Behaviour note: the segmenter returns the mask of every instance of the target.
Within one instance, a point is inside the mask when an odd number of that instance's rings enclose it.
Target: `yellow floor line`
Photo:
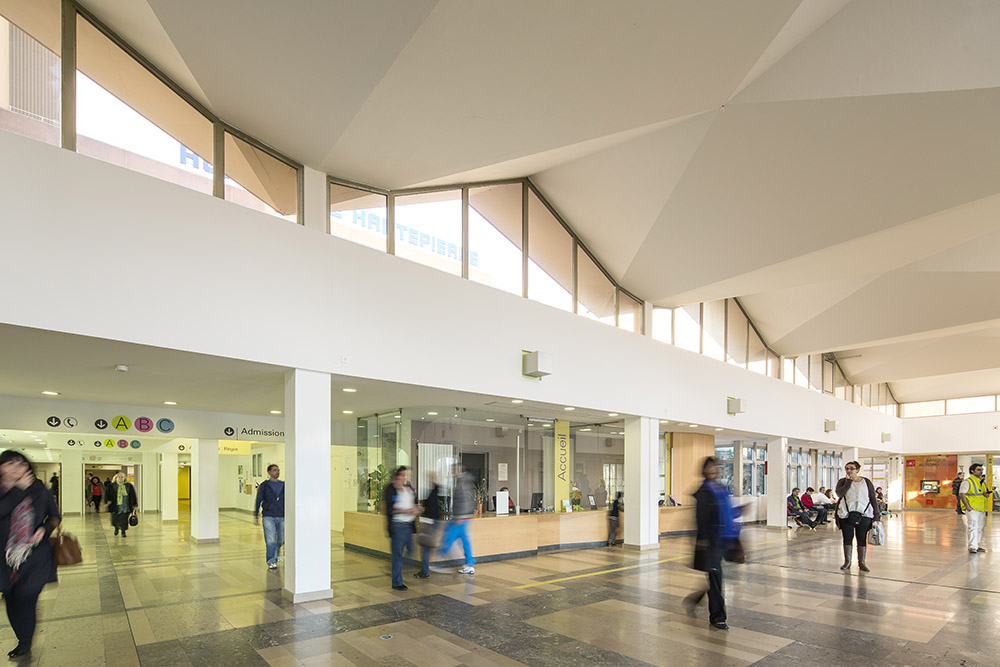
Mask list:
[[[685,554],[683,555],[651,562],[639,563],[627,566],[588,573],[550,580],[516,586],[515,589],[524,589],[549,584],[612,573],[645,566],[648,565],[659,564],[692,558],[692,554]],[[759,543],[753,546],[758,547],[768,544],[788,541],[785,539],[772,540]]]

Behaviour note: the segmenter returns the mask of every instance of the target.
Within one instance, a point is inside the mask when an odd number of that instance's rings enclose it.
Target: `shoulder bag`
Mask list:
[[[50,537],[50,542],[53,549],[57,566],[65,566],[78,564],[82,562],[82,554],[80,545],[77,539],[70,533],[63,533],[61,527],[56,527],[56,534]]]

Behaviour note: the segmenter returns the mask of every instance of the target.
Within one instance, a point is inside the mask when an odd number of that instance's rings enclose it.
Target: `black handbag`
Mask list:
[[[138,525],[138,519],[137,515],[134,511],[129,517],[128,522],[129,526],[133,527]]]

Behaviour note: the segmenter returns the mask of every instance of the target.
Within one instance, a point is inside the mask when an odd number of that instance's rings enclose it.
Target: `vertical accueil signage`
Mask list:
[[[554,508],[558,511],[562,511],[563,501],[570,499],[570,459],[569,422],[556,420],[554,424],[554,457],[553,474]]]
[[[992,490],[994,487],[994,479],[993,475],[994,467],[994,458],[993,454],[987,454],[986,471],[986,477],[985,481],[987,489]],[[988,498],[987,503],[987,507],[989,511],[993,511],[993,496],[991,492]]]

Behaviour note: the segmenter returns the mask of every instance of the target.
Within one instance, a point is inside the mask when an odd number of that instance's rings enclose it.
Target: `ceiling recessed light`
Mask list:
[[[430,411],[426,414],[429,416],[437,416],[438,414],[439,413],[434,411]]]
[[[48,390],[40,392],[44,395],[55,396],[61,395],[58,393],[60,392],[51,391]]]
[[[278,415],[282,414],[282,411],[280,410],[272,410],[271,409],[270,414]]]
[[[696,428],[699,426],[696,424],[689,424],[689,427],[692,428]]]
[[[716,429],[715,427],[715,431],[721,431],[725,430],[721,427],[717,427]]]
[[[574,411],[575,409],[575,407],[564,407],[564,410],[567,411]]]
[[[354,388],[343,388],[342,391],[348,393],[354,393],[358,390]]]
[[[487,418],[486,421],[489,422],[493,422],[496,420],[493,418]]]
[[[177,405],[177,403],[173,401],[164,401],[163,404],[166,405]]]
[[[513,399],[511,402],[514,404],[519,404],[523,403],[523,400],[521,399]]]
[[[663,419],[662,420],[661,418],[660,423],[663,424],[669,423],[669,420]]]
[[[589,432],[593,429],[589,428],[582,428],[578,430],[582,432]]]
[[[399,415],[394,415],[394,418],[397,419],[401,419],[401,416]]]
[[[608,413],[609,418],[610,417],[615,417],[619,415],[619,413],[615,412],[612,412]]]
[[[342,410],[343,414],[353,414],[353,411],[351,410]]]

